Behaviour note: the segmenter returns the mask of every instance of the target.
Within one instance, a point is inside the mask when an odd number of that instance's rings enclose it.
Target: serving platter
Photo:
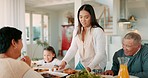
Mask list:
[[[48,76],[51,76],[49,78],[59,78],[67,76],[69,74],[64,73],[61,71],[51,71],[53,70],[45,67],[34,67],[33,70],[39,73],[43,76],[45,77],[46,75],[47,77],[48,78]]]
[[[117,76],[105,75],[101,75],[101,78],[117,78]],[[130,74],[130,78],[138,78],[140,77],[132,76]],[[69,75],[65,78],[70,78],[71,75]]]
[[[59,77],[64,77],[68,75],[69,74],[58,72],[49,71],[45,71],[43,72],[38,72],[41,74],[48,74],[53,75]]]

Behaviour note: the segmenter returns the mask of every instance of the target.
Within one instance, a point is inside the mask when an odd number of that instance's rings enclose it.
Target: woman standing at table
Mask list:
[[[76,68],[74,68],[78,70],[85,69],[85,68],[89,71],[93,70],[94,69],[104,69],[104,68],[106,65],[106,60],[105,43],[105,36],[103,28],[98,24],[95,15],[94,10],[92,6],[88,4],[84,4],[79,8],[77,16],[78,18],[78,27],[75,28],[73,33],[73,37],[71,45],[67,52],[65,56],[62,60],[62,63],[60,65],[60,69],[63,69],[68,62],[74,57],[77,52],[79,52],[80,57],[79,62],[80,63],[76,64]]]

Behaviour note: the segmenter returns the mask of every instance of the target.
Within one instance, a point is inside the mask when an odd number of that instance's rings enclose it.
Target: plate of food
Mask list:
[[[37,72],[41,72],[48,71],[50,70],[48,68],[38,67],[34,67],[33,70]]]
[[[44,74],[40,74],[45,78],[61,78],[54,75],[52,75],[48,73],[42,73]]]
[[[76,74],[71,74],[65,78],[101,78],[101,76],[100,75],[96,75],[85,70],[82,70],[75,73]]]
[[[60,77],[64,77],[68,75],[69,74],[58,72],[51,72],[48,74],[54,75]]]
[[[54,69],[50,69],[45,67],[33,67],[33,70],[39,73],[43,76],[48,78],[49,75],[49,78],[51,77],[52,78],[59,78],[67,76],[68,74],[61,71],[59,71],[56,69],[52,70]]]
[[[76,74],[74,73],[79,72],[75,70],[70,68],[67,68],[63,70],[63,73],[72,74]]]
[[[58,78],[58,77],[61,78],[59,77],[64,77],[68,75],[68,74],[60,72],[50,71],[46,71],[42,72],[38,72],[42,75],[47,76],[51,75],[49,76],[54,76]]]

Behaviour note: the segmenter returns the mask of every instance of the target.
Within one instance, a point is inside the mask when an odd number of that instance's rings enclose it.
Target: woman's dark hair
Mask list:
[[[56,55],[54,48],[51,46],[49,46],[43,49],[46,50],[50,51],[54,54],[55,54],[55,56],[53,58],[53,59],[56,58]]]
[[[79,27],[77,34],[80,34],[82,29],[81,30],[82,24],[81,24],[79,19],[80,11],[84,10],[88,12],[90,14],[91,18],[91,27],[92,25],[91,29],[92,28],[100,27],[104,32],[104,30],[98,23],[96,19],[95,13],[93,7],[92,6],[88,4],[85,4],[83,5],[79,8],[77,16],[78,20],[78,29]]]
[[[5,53],[7,52],[5,51],[7,51],[11,44],[11,41],[14,39],[17,43],[19,39],[21,39],[22,32],[19,30],[15,28],[11,27],[4,27],[0,29],[0,54]]]

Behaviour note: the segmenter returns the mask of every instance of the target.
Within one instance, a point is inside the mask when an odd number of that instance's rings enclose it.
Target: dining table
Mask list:
[[[71,78],[69,77],[73,74],[69,74],[62,71],[64,70],[54,70],[49,68],[41,67],[33,67],[33,70],[38,72],[39,73],[45,78]],[[107,75],[98,74],[101,76],[97,78],[117,78],[117,76]],[[140,77],[132,76],[130,74],[130,78],[138,78]],[[75,71],[79,72],[81,70],[75,70]],[[95,72],[90,72],[93,73]],[[71,69],[73,70],[75,69]]]

